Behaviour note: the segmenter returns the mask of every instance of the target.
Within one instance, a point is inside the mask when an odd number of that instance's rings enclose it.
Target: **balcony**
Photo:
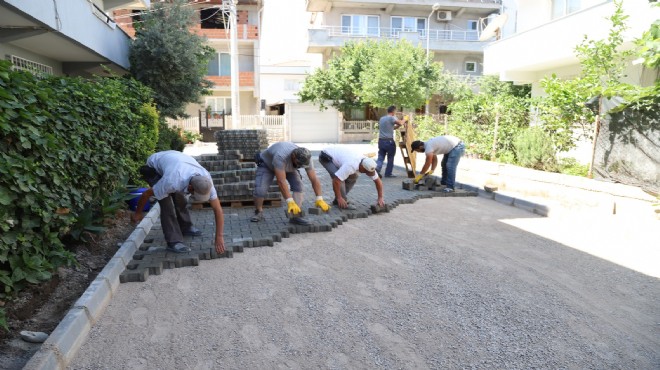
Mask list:
[[[214,83],[214,89],[230,88],[231,84],[231,76],[212,76],[208,75],[204,78]],[[239,72],[239,87],[255,87],[255,77],[254,72]]]
[[[322,26],[318,28],[309,30],[309,39],[308,52],[313,53],[319,53],[328,48],[339,48],[349,41],[354,41],[366,39],[381,40],[398,40],[405,39],[414,44],[419,44],[426,45],[426,30],[414,31],[404,31],[400,29],[386,28],[360,28],[362,29],[338,26]],[[480,42],[478,31],[431,29],[429,32],[429,49],[436,51],[464,51],[477,52],[481,51],[486,42]]]
[[[390,0],[307,0],[307,5],[306,10],[309,12],[329,12],[336,8],[342,8],[379,9],[384,9],[389,14],[400,11],[416,11],[428,12],[435,3],[439,3],[442,9],[457,11],[462,11],[469,10],[473,12],[483,12],[487,14],[499,10],[502,4],[502,0],[416,0],[412,1]]]

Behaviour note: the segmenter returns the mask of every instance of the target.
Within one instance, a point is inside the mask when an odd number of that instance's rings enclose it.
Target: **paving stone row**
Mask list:
[[[334,206],[326,213],[315,207],[305,209],[305,215],[312,224],[308,226],[294,225],[289,222],[285,207],[264,208],[265,221],[255,223],[249,221],[255,208],[224,208],[225,219],[224,236],[226,251],[225,255],[218,256],[213,246],[215,227],[213,213],[211,209],[191,210],[194,225],[203,231],[203,235],[199,237],[185,237],[183,241],[191,247],[191,252],[180,254],[168,252],[160,224],[154,224],[125,271],[120,276],[120,282],[145,281],[151,275],[160,275],[163,269],[192,266],[197,266],[200,260],[220,258],[232,258],[234,253],[241,253],[246,248],[273,246],[291,235],[312,232],[329,232],[347,222],[354,219],[365,218],[378,213],[389,212],[401,204],[408,204],[424,198],[477,196],[477,189],[459,186],[454,193],[441,193],[438,178],[434,176],[426,180],[424,185],[409,186],[413,180],[405,178],[383,178],[386,206],[381,208],[375,205],[376,191],[372,181],[365,176],[361,176],[348,197],[357,210],[342,210]],[[315,157],[315,167],[322,185],[324,198],[329,201],[333,199],[330,176],[320,165]],[[302,208],[310,205],[315,198],[311,185],[304,175],[305,189],[305,201]]]

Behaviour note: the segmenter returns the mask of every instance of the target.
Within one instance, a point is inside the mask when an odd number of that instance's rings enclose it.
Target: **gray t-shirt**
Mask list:
[[[147,159],[147,165],[155,169],[162,177],[153,187],[154,196],[159,200],[166,198],[170,193],[181,192],[188,193],[187,189],[192,176],[200,175],[211,178],[210,173],[196,161],[193,157],[173,150],[154,153]],[[212,186],[209,201],[217,198],[216,188]]]
[[[425,154],[433,154],[437,155],[449,153],[461,140],[455,136],[447,135],[443,135],[445,136],[440,136],[430,139],[424,144]]]
[[[275,143],[265,150],[261,152],[260,156],[266,166],[272,171],[276,169],[284,170],[284,172],[294,172],[296,169],[291,158],[291,154],[298,146],[290,142],[278,142]],[[310,165],[301,168],[307,169],[313,169],[313,161],[310,161]]]
[[[394,139],[394,127],[397,122],[397,118],[394,116],[387,115],[380,118],[379,123],[379,139]]]

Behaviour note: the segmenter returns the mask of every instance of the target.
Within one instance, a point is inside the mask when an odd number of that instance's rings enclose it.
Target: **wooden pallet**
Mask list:
[[[246,199],[244,200],[229,200],[220,202],[223,208],[254,208],[255,204],[253,199]],[[263,207],[267,208],[280,207],[282,203],[281,199],[265,199],[263,203]],[[195,210],[207,208],[210,208],[210,202],[203,202],[201,203],[193,203],[191,208]]]

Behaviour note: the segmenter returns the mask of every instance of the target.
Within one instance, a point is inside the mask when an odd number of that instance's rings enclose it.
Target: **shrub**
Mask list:
[[[576,176],[587,177],[589,168],[589,164],[582,164],[578,162],[575,158],[570,157],[568,158],[561,158],[559,161],[559,172],[565,174]]]
[[[556,153],[549,135],[542,129],[538,127],[531,127],[518,134],[514,141],[515,152],[518,164],[522,166],[539,170],[550,171],[557,171]]]
[[[175,128],[169,127],[163,118],[161,118],[159,124],[159,132],[158,141],[156,147],[156,151],[174,150],[181,151],[185,148],[185,142],[183,141],[180,128]]]
[[[121,179],[135,172],[155,145],[155,112],[151,107],[151,90],[134,80],[126,78],[98,78],[87,80],[79,78],[53,77],[39,79],[29,73],[10,70],[10,62],[0,61],[0,168],[0,247],[0,298],[19,290],[27,284],[50,279],[53,268],[73,261],[73,257],[64,247],[62,239],[95,203],[124,186]]]

